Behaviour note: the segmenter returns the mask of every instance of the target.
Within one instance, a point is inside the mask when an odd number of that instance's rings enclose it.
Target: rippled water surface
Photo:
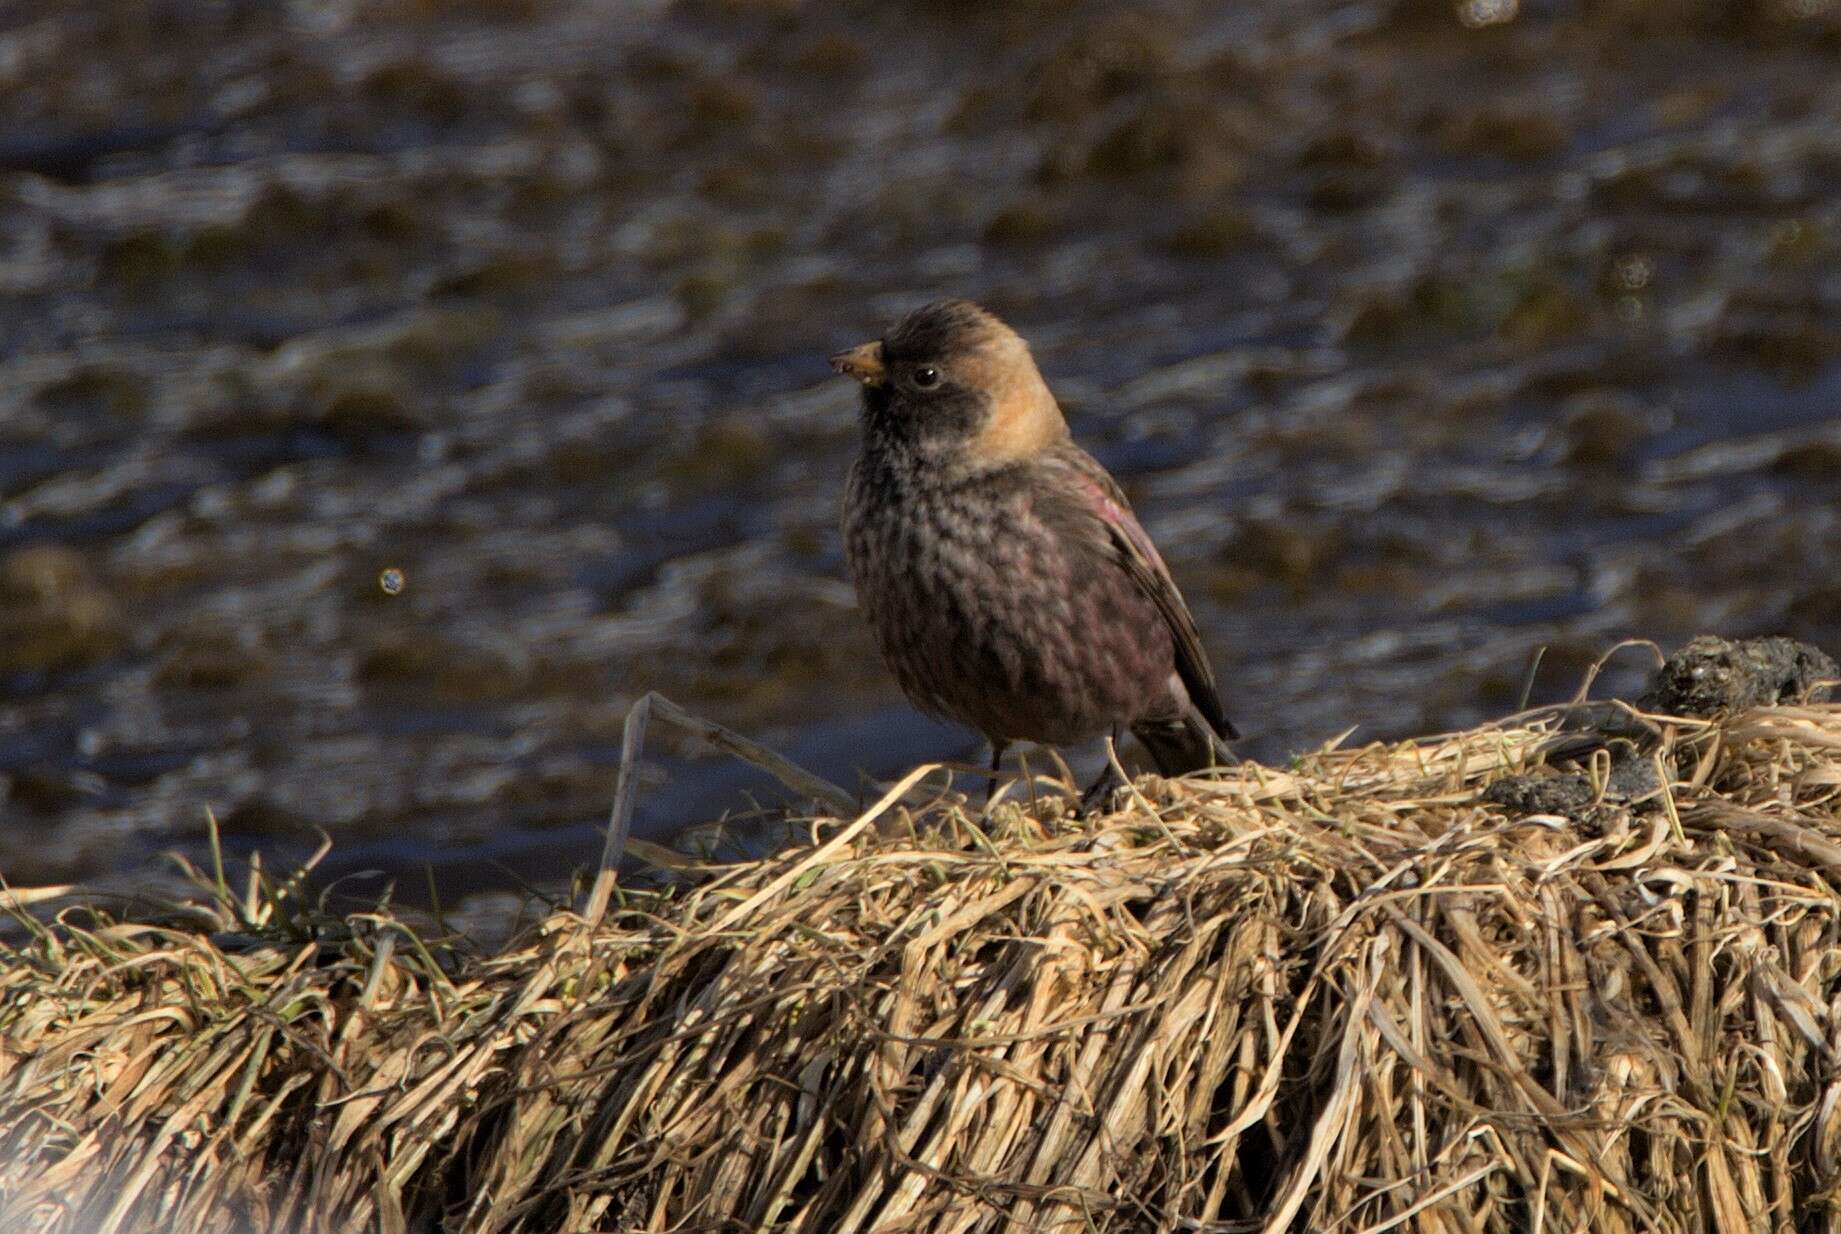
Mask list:
[[[449,903],[561,882],[598,849],[625,708],[652,687],[846,785],[977,746],[912,714],[879,666],[842,581],[834,512],[854,442],[853,395],[822,362],[937,293],[980,297],[1027,334],[1081,437],[1124,481],[1190,597],[1252,755],[1273,761],[1344,731],[1384,737],[1466,724],[1515,706],[1532,650],[1547,646],[1533,699],[1569,695],[1589,661],[1620,638],[1780,632],[1841,648],[1841,4],[1783,0],[1164,4],[927,2],[108,1],[0,8],[0,870],[10,882],[145,886],[163,848],[199,853],[209,805],[239,851],[285,858],[332,834],[335,871],[382,869],[420,887],[426,862]],[[656,735],[639,821],[649,834],[781,799],[757,774]]]

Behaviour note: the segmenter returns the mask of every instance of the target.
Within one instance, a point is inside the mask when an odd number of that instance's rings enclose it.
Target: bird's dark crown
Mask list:
[[[916,362],[944,359],[981,345],[1002,327],[995,318],[973,302],[960,299],[946,299],[927,304],[907,314],[882,340],[888,362]]]

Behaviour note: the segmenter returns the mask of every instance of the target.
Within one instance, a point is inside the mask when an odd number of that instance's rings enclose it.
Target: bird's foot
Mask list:
[[[1077,814],[1083,818],[1110,811],[1114,807],[1118,794],[1130,790],[1130,784],[1114,762],[1110,761],[1100,775],[1082,794],[1077,805]]]

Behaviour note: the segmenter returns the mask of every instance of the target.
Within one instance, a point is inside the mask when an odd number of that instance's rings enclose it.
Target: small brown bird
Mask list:
[[[850,474],[844,505],[844,546],[856,590],[883,655],[909,698],[922,710],[980,731],[992,743],[992,773],[1011,741],[1070,744],[1129,727],[1167,776],[1207,767],[1236,731],[1225,715],[1213,672],[1193,621],[1164,563],[1110,474],[1071,440],[1066,422],[1023,340],[1003,322],[971,302],[946,299],[911,313],[881,339],[831,357],[833,368],[863,383],[862,451]],[[1104,775],[1088,799],[1111,782]]]

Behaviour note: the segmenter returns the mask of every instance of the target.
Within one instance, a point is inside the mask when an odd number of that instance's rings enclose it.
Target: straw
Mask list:
[[[1481,793],[1580,739],[1570,707],[1411,742],[1319,750],[1283,771],[1246,762],[1194,780],[1141,779],[1109,815],[1078,819],[1051,790],[981,817],[957,794],[911,792],[936,767],[917,768],[860,813],[844,793],[785,763],[779,778],[816,802],[811,844],[738,865],[679,864],[667,889],[629,888],[551,917],[495,955],[474,955],[382,908],[339,917],[263,874],[243,896],[204,871],[193,903],[128,919],[67,907],[11,949],[0,975],[0,1228],[67,1234],[406,1231],[764,1230],[962,1234],[973,1231],[1762,1231],[1824,1227],[1841,1177],[1841,1105],[1832,1082],[1841,1025],[1841,707],[1759,708],[1712,721],[1650,716],[1665,790],[1636,805],[1605,792],[1576,816],[1510,813]],[[638,758],[646,720],[665,718],[768,766],[759,746],[651,697],[622,768]]]

